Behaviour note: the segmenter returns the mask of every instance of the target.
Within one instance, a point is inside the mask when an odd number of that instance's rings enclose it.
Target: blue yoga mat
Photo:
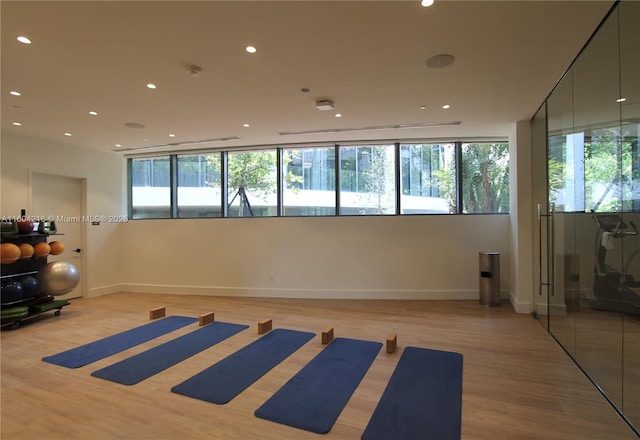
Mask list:
[[[90,375],[125,385],[133,385],[158,373],[232,336],[249,326],[222,322],[215,322],[184,335],[126,359],[94,372]]]
[[[459,440],[461,435],[462,383],[463,356],[457,353],[412,347],[406,347],[374,412],[362,436],[362,440],[386,440],[390,439],[417,440],[432,439]]]
[[[336,338],[259,408],[254,412],[257,417],[321,434],[329,432],[335,422],[377,355],[382,345],[381,343],[343,338]]]
[[[217,363],[171,389],[175,393],[217,404],[223,404],[227,403],[314,337],[313,333],[282,329],[276,329]]]
[[[193,323],[197,321],[197,318],[177,316],[169,316],[129,330],[65,351],[55,355],[44,357],[43,361],[70,368],[77,368],[94,362],[133,347],[180,328]]]

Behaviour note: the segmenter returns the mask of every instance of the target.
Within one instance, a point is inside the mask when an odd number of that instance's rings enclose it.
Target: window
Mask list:
[[[259,151],[238,152],[228,153],[227,189],[228,205],[228,217],[263,216],[277,216],[277,155],[276,150],[261,150]]]
[[[183,155],[177,157],[177,203],[178,217],[219,217],[223,215],[221,207],[221,155],[217,153],[198,155]]]
[[[169,156],[163,156],[161,157],[138,159],[133,159],[130,164],[131,186],[131,218],[166,218],[171,216],[170,167],[170,160]]]
[[[395,214],[396,210],[395,205],[395,154],[393,145],[377,145],[373,146],[340,147],[339,151],[340,157],[340,215],[374,215]]]
[[[459,141],[446,143],[413,142],[409,143],[352,145],[276,147],[246,151],[212,152],[128,159],[131,187],[130,218],[175,218],[273,216],[395,215],[509,213],[509,147],[506,142],[476,143]],[[598,161],[611,159],[612,147],[611,133],[605,130],[586,137],[582,134],[558,137],[557,142],[549,138],[550,161],[557,155],[557,163],[583,163],[584,170],[575,175],[596,182],[592,186],[586,185],[584,192],[593,199],[609,177],[596,178]],[[555,172],[550,163],[550,179],[557,175],[560,183],[552,188],[558,198],[577,200],[579,196],[566,194],[561,185],[569,171],[560,167]],[[631,163],[631,145],[638,146],[634,136],[628,135],[629,141],[623,141],[622,162]],[[630,186],[624,202],[635,198],[630,194],[637,190]],[[584,161],[568,161],[567,154],[577,157],[586,157]]]
[[[314,148],[283,149],[285,171],[284,176],[283,207],[283,216],[320,216],[336,214],[335,167],[335,147],[320,147]]]
[[[455,144],[423,144],[419,145],[400,145],[401,169],[401,200],[402,214],[414,214],[451,213],[455,212],[456,200],[456,178],[455,155]]]
[[[462,209],[464,213],[509,213],[509,158],[508,143],[462,143]]]

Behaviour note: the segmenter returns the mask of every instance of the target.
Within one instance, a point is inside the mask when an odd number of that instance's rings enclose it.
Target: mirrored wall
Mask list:
[[[640,130],[640,2],[619,2],[613,8],[532,120],[534,151],[534,196],[540,207],[537,235],[539,284],[534,301],[534,314],[634,429],[640,431],[640,157],[638,141]]]

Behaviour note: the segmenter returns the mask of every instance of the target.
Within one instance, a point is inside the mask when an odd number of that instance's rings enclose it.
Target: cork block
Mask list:
[[[214,312],[208,312],[210,313],[203,314],[199,316],[199,326],[204,326],[208,324],[213,323],[215,319],[215,315]]]
[[[156,307],[158,308],[150,309],[150,312],[149,310],[150,320],[152,320],[157,319],[165,316],[166,314],[166,308],[164,307]]]
[[[266,319],[268,320],[263,320],[259,322],[258,323],[258,334],[262,334],[266,333],[272,329],[272,319]]]
[[[333,340],[334,336],[334,331],[333,327],[327,327],[326,329],[322,331],[322,335],[321,336],[322,340],[322,344],[327,344]]]
[[[393,333],[390,333],[386,340],[386,352],[388,353],[392,353],[396,351],[397,347],[397,334]]]

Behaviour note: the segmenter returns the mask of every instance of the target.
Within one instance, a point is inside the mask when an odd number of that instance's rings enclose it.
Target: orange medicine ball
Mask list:
[[[13,243],[2,243],[0,246],[0,258],[2,264],[10,264],[15,262],[19,258],[21,253],[19,246]]]
[[[23,259],[29,258],[33,256],[34,252],[34,247],[29,243],[20,243],[19,248],[21,253],[20,258]]]
[[[34,256],[39,257],[43,257],[48,256],[51,250],[49,244],[45,242],[39,242],[34,245]]]
[[[53,241],[49,243],[50,247],[50,254],[53,255],[57,255],[61,254],[64,250],[65,249],[64,244],[60,241]]]

